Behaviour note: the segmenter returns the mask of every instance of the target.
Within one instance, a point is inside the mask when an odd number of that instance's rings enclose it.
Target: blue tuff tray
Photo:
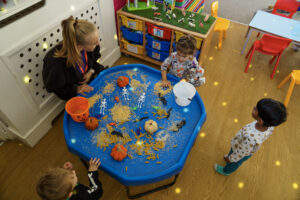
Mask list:
[[[204,105],[198,93],[197,92],[192,101],[188,106],[182,107],[176,104],[174,95],[172,91],[164,96],[167,101],[167,105],[163,105],[154,91],[154,85],[161,80],[161,72],[157,70],[141,64],[130,64],[110,68],[103,71],[90,85],[94,87],[94,91],[87,95],[87,98],[91,97],[96,94],[102,94],[102,98],[106,98],[107,106],[105,113],[109,118],[99,121],[99,128],[91,132],[85,128],[83,123],[76,123],[65,111],[63,124],[65,139],[68,147],[71,152],[88,161],[91,157],[97,157],[101,159],[101,164],[100,168],[126,186],[150,184],[156,182],[169,178],[179,173],[182,169],[189,153],[202,126],[206,119],[206,113]],[[119,76],[127,76],[130,80],[135,79],[148,86],[141,91],[146,93],[146,99],[140,109],[132,110],[131,121],[125,123],[116,127],[115,130],[122,132],[120,128],[125,127],[127,132],[133,140],[125,145],[133,159],[127,157],[120,162],[113,159],[110,155],[111,150],[115,144],[109,145],[105,151],[96,145],[95,137],[101,132],[99,130],[106,127],[108,123],[113,122],[109,111],[116,103],[114,97],[119,96],[121,104],[132,108],[137,106],[137,101],[139,97],[138,88],[133,88],[132,85],[127,86],[130,101],[126,101],[121,94],[122,89],[117,86],[116,81]],[[144,126],[145,120],[154,119],[161,128],[152,136],[155,140],[157,132],[162,130],[169,135],[164,148],[153,152],[160,157],[154,160],[148,160],[146,155],[138,155],[129,147],[137,141],[130,129],[135,130],[139,127],[141,128],[141,133],[145,133]],[[163,109],[167,110],[172,107],[172,110],[169,119],[164,118],[159,120],[151,113],[155,111],[152,106],[158,106]],[[174,132],[169,129],[172,124],[182,121],[184,118],[187,122],[178,132]],[[97,116],[100,112],[100,107],[101,99],[90,108],[90,116]],[[103,89],[108,83],[113,83],[115,89],[110,93],[102,93]],[[180,80],[176,77],[168,75],[168,79],[174,85]],[[139,122],[133,122],[134,120],[147,115],[150,118]],[[149,139],[145,137],[140,138],[145,142]],[[144,162],[149,161],[149,163]]]

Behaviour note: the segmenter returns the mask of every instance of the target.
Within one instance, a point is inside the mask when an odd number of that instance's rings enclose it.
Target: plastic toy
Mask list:
[[[145,93],[144,91],[140,97],[139,97],[138,102],[138,106],[140,109],[142,105],[145,100],[146,96],[145,97]]]
[[[125,100],[129,100],[128,93],[128,91],[125,86],[122,91],[122,94]]]
[[[191,27],[195,27],[195,24],[191,22],[190,22],[187,24]]]
[[[183,16],[186,16],[186,13],[184,8],[181,8],[181,12]]]
[[[201,27],[203,27],[204,26],[202,22],[200,22],[199,25]]]
[[[121,161],[127,156],[127,150],[124,146],[120,144],[116,144],[112,150],[111,152],[111,156],[112,156],[114,160]]]
[[[107,103],[105,98],[101,101],[100,110],[100,114],[103,114],[103,116],[106,108],[106,105]]]
[[[118,96],[115,96],[115,101],[118,103],[120,100]]]
[[[142,10],[149,9],[155,7],[155,0],[148,0],[145,2],[139,2],[138,0],[134,0],[134,3],[130,3],[130,0],[127,0],[127,6],[128,10],[132,11],[133,10]]]
[[[207,14],[206,13],[204,20],[204,22],[207,22],[208,18],[209,20],[209,15]]]
[[[176,14],[174,12],[173,14],[173,18],[176,18]]]
[[[180,23],[184,22],[184,18],[182,18],[178,20],[178,23]]]
[[[166,18],[170,20],[171,20],[171,15],[170,17],[167,13],[166,16]]]
[[[115,126],[118,125],[114,122],[108,124],[111,126]]]
[[[156,12],[154,12],[154,16],[160,16],[161,14],[162,13]]]
[[[154,20],[158,21],[162,21],[162,19],[157,17],[154,17]]]
[[[99,123],[97,118],[93,117],[89,117],[85,122],[85,127],[89,130],[94,130],[98,127]]]
[[[158,130],[158,126],[156,122],[153,120],[149,120],[145,122],[144,127],[144,128],[146,131],[147,132],[151,134],[152,134]]]

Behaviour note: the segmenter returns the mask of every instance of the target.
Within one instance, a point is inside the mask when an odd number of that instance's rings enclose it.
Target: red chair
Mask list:
[[[288,18],[292,18],[295,13],[296,13],[299,6],[300,6],[300,2],[298,2],[295,0],[277,0],[275,4],[273,9],[272,14],[275,14],[284,17]],[[290,14],[286,15],[282,13],[278,12],[278,10],[282,10],[287,12]]]
[[[246,67],[244,71],[245,71],[246,74],[248,71],[249,65],[251,62],[253,55],[255,51],[258,51],[265,54],[272,55],[273,55],[273,57],[269,62],[269,64],[273,64],[272,63],[275,59],[277,56],[277,60],[272,73],[271,75],[271,79],[273,79],[276,70],[280,59],[283,52],[285,48],[287,48],[291,41],[290,39],[287,39],[266,34],[265,33],[261,39],[262,40],[259,40],[255,41],[246,56],[247,59],[249,57]]]

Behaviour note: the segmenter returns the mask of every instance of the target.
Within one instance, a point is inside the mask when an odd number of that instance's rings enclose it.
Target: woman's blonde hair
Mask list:
[[[70,17],[62,21],[61,24],[63,30],[62,33],[63,39],[62,43],[62,47],[61,49],[56,51],[54,55],[54,57],[62,57],[67,58],[67,65],[68,67],[73,66],[77,66],[75,65],[82,66],[83,62],[82,61],[80,52],[77,47],[79,45],[83,45],[87,44],[86,40],[86,36],[90,34],[96,30],[96,28],[92,23],[88,22],[89,21],[74,19],[71,15]]]
[[[176,44],[176,51],[178,51],[182,53],[182,54],[189,55],[193,55],[195,50],[196,50],[196,42],[195,38],[189,35],[185,35],[181,37],[180,37],[177,43]]]
[[[38,181],[36,188],[36,190],[39,196],[44,200],[63,200],[67,199],[70,193],[72,192],[73,188],[71,180],[72,176],[73,175],[71,171],[66,169],[60,168],[56,168],[48,170],[44,173]]]

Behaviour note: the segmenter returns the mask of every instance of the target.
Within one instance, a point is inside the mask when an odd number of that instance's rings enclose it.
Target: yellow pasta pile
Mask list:
[[[112,118],[114,122],[122,122],[129,121],[131,113],[130,109],[131,108],[127,106],[123,106],[120,102],[119,104],[115,104],[110,110]]]
[[[89,106],[92,107],[93,107],[94,104],[101,98],[102,98],[102,94],[96,94],[92,96],[93,97],[88,98]]]
[[[104,93],[102,94],[111,93],[115,90],[115,87],[113,83],[107,83],[102,92]]]
[[[173,87],[174,86],[167,87],[169,88],[164,88],[161,86],[162,84],[161,80],[160,82],[157,82],[154,87],[154,91],[157,95],[159,93],[163,96],[164,96],[172,91]]]

